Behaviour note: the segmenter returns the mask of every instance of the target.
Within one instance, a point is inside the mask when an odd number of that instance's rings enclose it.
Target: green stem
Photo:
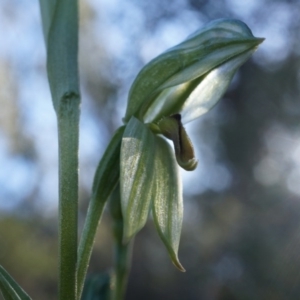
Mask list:
[[[78,0],[40,0],[40,4],[43,24],[44,34],[47,50],[47,69],[53,104],[57,115],[59,146],[59,299],[64,300],[69,299],[76,300],[76,289],[77,233],[78,195],[78,158],[79,136],[80,98],[78,71]]]
[[[78,199],[78,157],[79,135],[79,118],[80,110],[79,108],[80,100],[78,96],[74,94],[67,94],[61,103],[58,115],[59,153],[59,299],[63,300],[68,299],[76,299],[76,272],[77,250],[77,238],[78,234],[77,229]]]
[[[131,257],[133,245],[133,238],[128,244],[123,244],[123,228],[124,230],[120,199],[120,189],[119,184],[114,191],[111,198],[111,204],[110,208],[112,217],[114,222],[113,226],[114,242],[115,242],[114,249],[114,259],[115,263],[114,270],[111,281],[112,282],[111,287],[112,285],[110,300],[122,300],[125,294],[127,285],[128,277],[130,269],[131,261]]]

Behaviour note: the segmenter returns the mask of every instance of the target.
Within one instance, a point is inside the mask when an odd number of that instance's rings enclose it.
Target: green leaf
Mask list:
[[[153,164],[154,148],[154,136],[148,127],[135,118],[133,116],[127,125],[123,136],[121,149],[120,178],[121,200],[122,210],[124,221],[124,230],[123,241],[128,242],[145,224],[148,216],[150,204],[153,192]]]
[[[102,273],[90,276],[86,281],[82,295],[81,300],[109,300],[110,298],[110,276],[107,271]]]
[[[154,220],[158,233],[166,247],[173,263],[180,270],[184,272],[185,270],[179,261],[178,256],[178,252],[183,216],[183,206],[181,182],[178,168],[172,149],[165,140],[159,137],[156,137],[156,150],[154,163],[155,165],[154,177],[155,191],[155,195],[152,206],[152,212]]]
[[[248,27],[242,22],[237,20],[221,19],[212,22],[189,37],[184,41],[178,45],[166,51],[146,65],[140,72],[136,78],[130,90],[127,109],[124,121],[128,121],[132,115],[149,122],[157,121],[160,117],[168,115],[161,113],[157,117],[156,114],[159,106],[168,111],[174,106],[177,107],[182,105],[184,101],[182,94],[190,93],[190,83],[231,59],[233,59],[245,52],[249,51],[253,52],[263,39],[255,38]],[[164,91],[165,89],[180,85],[179,89]],[[179,113],[179,111],[172,111],[172,113]]]
[[[47,46],[47,41],[50,28],[53,17],[54,12],[57,0],[40,0],[40,7],[42,20],[43,30],[44,37],[46,46]]]
[[[103,201],[103,198],[108,198],[116,185],[119,179],[120,169],[119,165],[120,161],[120,153],[122,138],[125,130],[125,126],[121,126],[115,133],[103,156],[98,165],[95,175],[92,189],[93,193],[98,200],[99,201]]]
[[[0,287],[4,297],[7,300],[29,300],[31,299],[27,294],[18,284],[9,274],[1,265],[0,267]]]
[[[12,287],[9,283],[5,278],[4,279],[1,273],[0,275],[0,287],[3,297],[4,295],[5,300],[20,300],[20,298]]]
[[[85,277],[87,270],[97,230],[103,211],[105,205],[108,199],[118,182],[120,174],[120,152],[122,137],[125,129],[125,125],[117,130],[109,144],[96,170],[92,191],[92,196],[90,201],[87,215],[82,235],[79,246],[78,255],[77,280],[78,288],[78,299],[80,299]]]
[[[58,113],[64,113],[60,109],[60,105],[65,105],[65,102],[76,101],[79,96],[78,63],[78,12],[77,1],[71,0],[64,0],[56,1],[54,6],[53,0],[49,4],[43,4],[42,9],[44,6],[48,7],[48,14],[44,13],[42,16],[44,21],[44,28],[48,29],[48,35],[46,39],[47,43],[47,68],[49,81],[54,107]],[[49,20],[52,16],[52,19],[49,23]]]

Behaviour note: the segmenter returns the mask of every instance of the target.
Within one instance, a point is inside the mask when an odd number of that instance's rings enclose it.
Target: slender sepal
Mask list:
[[[178,168],[173,151],[167,142],[163,139],[159,137],[156,137],[156,152],[154,166],[155,164],[155,174],[154,181],[156,193],[152,203],[152,212],[157,231],[167,249],[172,261],[177,268],[182,271],[185,271],[178,258],[178,250],[180,239],[183,216],[183,205],[181,181]]]
[[[148,127],[137,119],[132,117],[127,125],[123,136],[121,150],[120,176],[121,203],[124,222],[124,228],[123,241],[127,242],[145,225],[149,213],[150,203],[154,193],[153,186],[153,161],[155,148],[154,145],[154,136]]]

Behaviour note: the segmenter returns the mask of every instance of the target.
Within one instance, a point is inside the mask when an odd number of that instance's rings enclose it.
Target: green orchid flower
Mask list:
[[[215,105],[225,92],[238,68],[251,56],[263,39],[254,37],[249,28],[242,21],[222,19],[210,23],[190,36],[180,44],[166,51],[148,63],[138,74],[130,90],[127,108],[124,120],[125,126],[118,130],[107,150],[105,155],[106,159],[116,159],[112,162],[103,162],[97,177],[102,178],[103,174],[114,181],[105,181],[105,190],[112,190],[119,179],[120,185],[120,194],[123,219],[123,243],[128,243],[145,224],[151,211],[156,228],[170,255],[172,261],[181,271],[185,271],[178,259],[178,251],[183,215],[183,203],[181,182],[178,165],[188,171],[196,169],[197,164],[192,143],[184,128],[184,124],[197,118],[208,111]],[[174,144],[175,153],[168,143],[165,138],[172,140]],[[104,170],[105,165],[115,168],[110,172]],[[95,186],[97,191],[97,182]]]

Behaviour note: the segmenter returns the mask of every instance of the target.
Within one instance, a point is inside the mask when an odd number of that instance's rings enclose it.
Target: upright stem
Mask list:
[[[57,115],[59,142],[59,299],[64,300],[68,299],[73,300],[77,299],[76,273],[77,251],[77,224],[78,202],[78,165],[79,129],[80,101],[78,66],[78,0],[40,0],[41,12],[45,39],[47,51],[47,70],[53,104]]]
[[[79,120],[79,99],[71,96],[65,100],[63,105],[61,105],[61,110],[58,119],[59,145],[59,261],[59,299],[63,300],[68,299],[76,299],[76,272],[77,250],[77,238],[78,234],[77,230],[78,192],[78,154],[79,132],[78,128]]]
[[[126,290],[131,261],[131,257],[133,245],[133,238],[128,244],[123,244],[123,219],[121,210],[120,195],[120,189],[119,184],[114,191],[111,198],[111,214],[114,222],[113,225],[114,243],[115,241],[114,250],[114,269],[111,280],[111,287],[112,287],[110,300],[123,300]]]

